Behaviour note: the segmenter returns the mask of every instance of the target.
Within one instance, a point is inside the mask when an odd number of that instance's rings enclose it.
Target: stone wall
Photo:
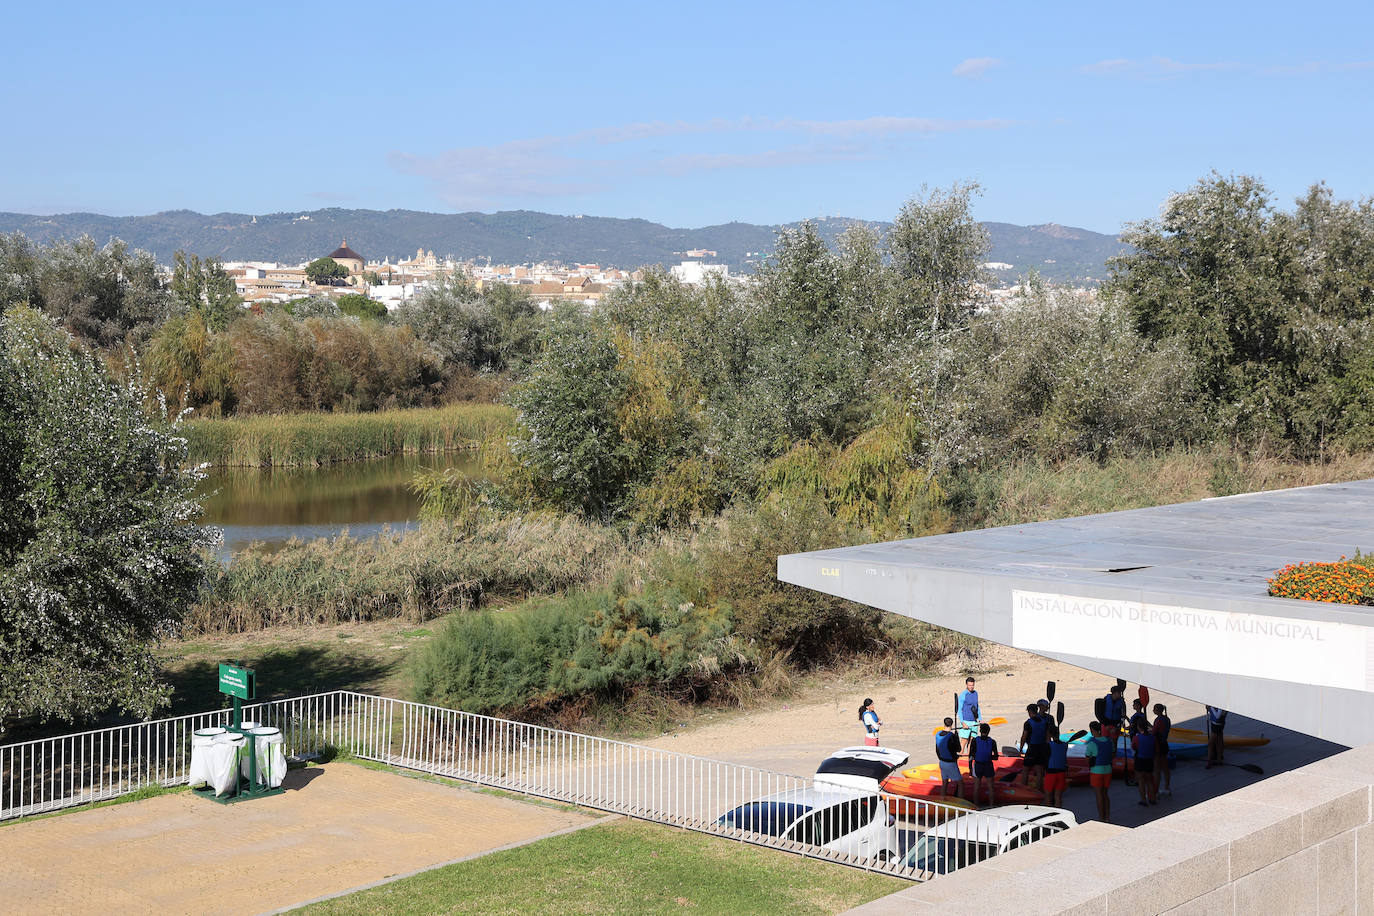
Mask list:
[[[1090,822],[1061,835],[886,897],[849,912],[866,916],[984,910],[1105,916],[1155,914],[1274,914],[1374,914],[1374,745],[1365,745],[1199,804],[1130,831]]]

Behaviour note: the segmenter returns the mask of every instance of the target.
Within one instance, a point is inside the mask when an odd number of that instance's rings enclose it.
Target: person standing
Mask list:
[[[1056,807],[1062,807],[1064,791],[1067,785],[1067,757],[1069,746],[1057,730],[1052,731],[1047,761],[1047,769],[1043,784],[1047,804]]]
[[[1024,722],[1020,742],[1024,755],[1023,766],[1022,784],[1037,789],[1042,784],[1049,753],[1049,719],[1042,715],[1038,703],[1026,706],[1028,717]]]
[[[1135,748],[1134,763],[1135,776],[1139,789],[1140,798],[1139,805],[1144,806],[1157,804],[1156,742],[1153,734],[1147,731],[1138,735]]]
[[[990,737],[990,726],[983,722],[979,727],[980,734],[973,739],[970,752],[971,764],[974,776],[974,803],[979,804],[984,783],[986,781],[988,804],[995,802],[995,762],[998,758],[996,742]]]
[[[1208,726],[1207,763],[1205,768],[1209,769],[1224,762],[1224,731],[1228,712],[1222,708],[1207,705],[1206,709]]]
[[[866,697],[859,711],[859,718],[865,729],[865,746],[880,746],[879,735],[881,724],[881,720],[873,707],[873,700]]]
[[[978,725],[980,721],[979,695],[975,687],[975,679],[971,676],[967,676],[964,690],[958,695],[958,703],[959,733],[964,742],[963,747],[964,754],[968,754],[974,737],[978,734]],[[970,763],[970,774],[972,777],[972,763]]]
[[[1110,805],[1109,790],[1111,783],[1115,742],[1104,736],[1102,723],[1093,720],[1089,726],[1091,736],[1086,743],[1085,756],[1088,760],[1090,785],[1094,791],[1099,817],[1104,822],[1110,823]]]
[[[964,786],[962,772],[959,765],[961,742],[954,728],[954,719],[947,716],[944,720],[945,728],[937,735],[935,745],[942,781],[942,794],[946,797],[951,797],[951,782],[954,787],[954,794],[964,798]]]
[[[1167,708],[1161,703],[1156,703],[1153,708],[1155,716],[1151,731],[1156,740],[1156,785],[1162,784],[1158,791],[1171,797],[1171,769],[1169,738],[1171,730],[1171,720],[1167,714]]]

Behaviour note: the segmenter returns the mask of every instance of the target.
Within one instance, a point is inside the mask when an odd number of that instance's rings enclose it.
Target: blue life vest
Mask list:
[[[1156,745],[1154,735],[1147,733],[1143,733],[1138,736],[1135,752],[1135,756],[1142,759],[1147,758],[1154,758],[1156,751]]]
[[[996,747],[995,741],[990,737],[980,736],[974,738],[971,750],[973,758],[976,762],[988,763],[992,761],[992,754]]]
[[[1050,747],[1047,768],[1054,770],[1065,770],[1067,767],[1067,760],[1069,745],[1064,742],[1061,741],[1057,742],[1051,742]]]
[[[1029,729],[1029,739],[1028,743],[1033,745],[1040,744],[1044,744],[1047,740],[1047,723],[1044,717],[1032,717],[1025,721]]]
[[[955,762],[958,758],[960,747],[959,738],[955,732],[946,730],[941,732],[936,739],[936,751],[938,760],[946,762]]]
[[[971,691],[965,690],[960,695],[960,720],[967,722],[972,722],[977,721],[979,712],[978,695],[977,691]]]

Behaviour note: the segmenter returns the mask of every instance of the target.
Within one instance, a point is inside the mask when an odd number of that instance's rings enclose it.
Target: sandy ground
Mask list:
[[[184,793],[0,827],[0,911],[17,914],[226,913],[265,912],[589,822],[589,816],[337,763],[290,772],[283,795],[225,806]]]
[[[992,728],[999,745],[1016,744],[1027,705],[1045,696],[1047,681],[1056,681],[1055,703],[1064,702],[1067,729],[1084,729],[1093,717],[1094,701],[1105,694],[1116,679],[1006,647],[990,645],[976,658],[947,661],[944,676],[868,683],[832,679],[775,708],[722,716],[716,721],[696,724],[647,742],[655,746],[796,775],[811,775],[820,761],[835,748],[863,744],[864,733],[857,717],[863,698],[872,697],[882,722],[882,744],[910,752],[912,764],[935,762],[933,729],[953,713],[954,697],[970,668],[976,678],[984,717],[1004,716],[1009,724]],[[1113,822],[1132,827],[1261,778],[1234,767],[1204,768],[1203,761],[1180,761],[1172,779],[1174,793],[1155,807],[1138,807],[1138,790],[1117,780],[1112,788]],[[1227,761],[1260,764],[1267,776],[1300,766],[1342,749],[1338,746],[1232,714],[1227,727],[1231,735],[1267,735],[1272,743],[1264,748],[1227,751]],[[1149,703],[1164,702],[1175,725],[1200,729],[1206,709],[1199,703],[1152,691]],[[1083,821],[1098,816],[1090,789],[1069,788],[1064,803]],[[1136,696],[1137,685],[1127,686],[1127,703]]]

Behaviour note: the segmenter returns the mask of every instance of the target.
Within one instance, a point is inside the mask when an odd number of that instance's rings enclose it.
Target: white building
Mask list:
[[[705,285],[709,278],[714,277],[724,281],[729,279],[728,265],[719,264],[709,264],[699,261],[685,261],[670,269],[672,276],[686,285],[700,286]]]

